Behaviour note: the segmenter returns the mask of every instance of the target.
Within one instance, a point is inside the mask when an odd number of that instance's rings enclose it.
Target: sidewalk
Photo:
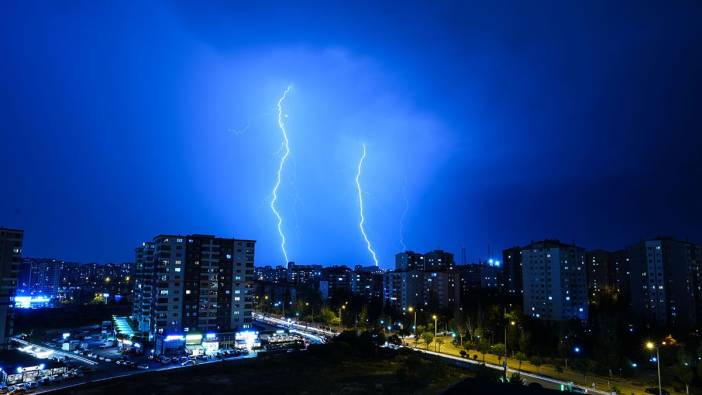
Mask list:
[[[633,395],[649,395],[644,392],[646,388],[658,386],[654,384],[655,378],[649,378],[652,383],[646,384],[645,380],[639,379],[628,379],[616,377],[609,378],[590,374],[585,375],[567,368],[562,372],[558,372],[554,366],[545,364],[537,367],[526,361],[520,362],[512,358],[508,358],[508,365],[510,369],[523,371],[531,373],[543,375],[564,381],[569,381],[585,388],[593,388],[593,383],[595,384],[595,388],[602,391],[607,391],[613,386],[618,389],[620,394]],[[504,361],[493,354],[483,354],[476,350],[465,350],[468,354],[468,359],[472,359],[474,355],[478,355],[478,360],[497,365],[501,365]],[[449,337],[442,337],[443,342],[440,352],[446,354],[454,356],[459,356],[462,348],[452,345],[453,338]],[[416,348],[426,349],[426,344],[421,341],[417,342],[410,340],[408,344],[414,344]],[[439,348],[435,341],[429,345],[429,350],[435,351]],[[675,391],[668,387],[663,387],[672,394],[683,394]]]

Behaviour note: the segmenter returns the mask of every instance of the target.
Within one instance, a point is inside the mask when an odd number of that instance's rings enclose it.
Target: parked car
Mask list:
[[[137,366],[138,369],[142,369],[144,370],[149,369],[149,365],[147,364],[141,364]]]

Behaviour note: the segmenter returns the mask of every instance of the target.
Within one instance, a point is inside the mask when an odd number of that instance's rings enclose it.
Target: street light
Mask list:
[[[648,350],[652,350],[655,349],[656,351],[656,361],[657,365],[658,381],[658,386],[659,392],[658,390],[659,395],[662,395],[661,375],[660,364],[660,359],[659,346],[655,343],[651,341],[648,341],[645,346]]]
[[[433,315],[432,318],[434,319],[435,325],[435,331],[434,336],[436,339],[437,333],[437,322],[438,318],[437,315]]]
[[[342,305],[339,309],[339,323],[340,323],[339,327],[341,328],[342,326],[342,309],[346,309],[346,305]]]
[[[408,311],[411,313],[414,312],[414,318],[413,331],[416,338],[416,330],[417,312],[412,306],[408,307]]]
[[[505,324],[504,331],[504,344],[505,352],[504,350],[505,358],[507,358],[507,330],[508,326],[506,325]],[[515,326],[516,324],[517,323],[513,320],[511,320],[510,323],[511,326]]]

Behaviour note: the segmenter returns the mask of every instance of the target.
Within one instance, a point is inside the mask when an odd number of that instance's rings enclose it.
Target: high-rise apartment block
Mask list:
[[[190,332],[230,332],[251,326],[252,298],[252,286],[254,274],[254,255],[255,241],[202,235],[160,235],[136,249],[136,279],[134,295],[133,315],[141,330],[158,339],[178,336]]]
[[[0,350],[8,348],[9,338],[13,333],[13,303],[17,282],[17,277],[21,261],[23,234],[23,230],[0,228]]]
[[[697,324],[702,306],[700,298],[701,292],[702,246],[687,242],[674,240],[670,238],[659,238],[640,242],[627,249],[630,261],[631,301],[632,308],[643,320],[656,325],[683,328],[692,328]]]
[[[558,321],[573,319],[587,320],[588,314],[588,292],[585,258],[585,252],[583,248],[572,245],[563,244],[556,240],[545,240],[530,244],[522,249],[521,255],[523,274],[523,308],[524,314],[545,320]]]

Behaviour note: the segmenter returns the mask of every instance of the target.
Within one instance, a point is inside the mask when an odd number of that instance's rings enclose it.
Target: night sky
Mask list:
[[[0,7],[0,226],[25,228],[25,255],[100,262],[132,260],[134,247],[160,233],[201,233],[257,240],[256,264],[284,264],[269,202],[283,142],[276,121],[276,102],[289,83],[294,87],[284,104],[291,151],[279,192],[290,258],[299,263],[367,265],[372,262],[358,228],[359,215],[354,178],[363,143],[369,147],[362,179],[368,234],[384,267],[390,267],[402,241],[412,250],[446,249],[459,255],[463,245],[470,260],[484,259],[499,249],[543,238],[557,238],[589,248],[620,249],[642,238],[669,235],[702,243],[702,2],[627,1],[479,2],[348,2],[346,6],[293,5],[244,5],[231,2],[55,1],[4,1]]]

